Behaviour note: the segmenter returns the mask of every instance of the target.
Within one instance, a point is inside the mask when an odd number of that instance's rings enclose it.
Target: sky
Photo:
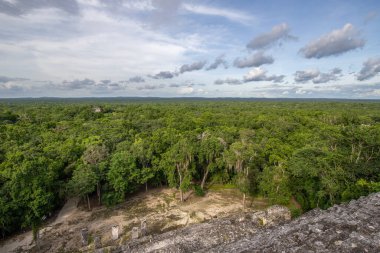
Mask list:
[[[26,0],[0,0],[0,98],[17,97],[114,97],[118,96],[165,97],[233,97],[380,99],[380,0],[330,0],[326,1],[302,0],[231,1],[223,0]]]

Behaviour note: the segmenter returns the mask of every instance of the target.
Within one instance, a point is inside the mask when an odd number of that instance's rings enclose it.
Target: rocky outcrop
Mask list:
[[[130,241],[122,246],[110,248],[111,252],[380,252],[380,192],[340,205],[336,205],[326,210],[315,209],[289,222],[290,215],[288,209],[278,206],[272,207],[265,211],[248,214],[237,214],[226,218],[214,219],[206,223],[198,224],[158,235],[153,235]]]

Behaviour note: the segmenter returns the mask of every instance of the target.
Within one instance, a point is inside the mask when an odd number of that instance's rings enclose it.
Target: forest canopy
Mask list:
[[[245,195],[264,196],[272,203],[287,204],[291,201],[297,201],[304,211],[317,207],[323,208],[380,190],[380,103],[372,101],[282,101],[177,100],[109,101],[87,99],[82,101],[14,100],[0,100],[0,232],[5,236],[25,228],[36,227],[68,198],[72,196],[82,197],[90,209],[90,196],[105,205],[112,205],[122,202],[130,194],[139,190],[164,185],[178,189],[182,201],[184,192],[193,189],[200,194],[206,191],[210,184],[233,184]]]

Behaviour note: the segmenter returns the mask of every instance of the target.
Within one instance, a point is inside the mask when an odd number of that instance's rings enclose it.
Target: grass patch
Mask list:
[[[236,185],[229,183],[227,184],[214,184],[210,185],[208,189],[211,190],[217,191],[227,189],[237,189]]]

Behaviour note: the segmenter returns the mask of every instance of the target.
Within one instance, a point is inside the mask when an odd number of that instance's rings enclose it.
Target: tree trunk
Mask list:
[[[245,211],[245,205],[246,195],[247,194],[243,193],[243,211]]]
[[[89,200],[89,196],[87,193],[86,197],[87,195],[87,199],[88,209],[91,210],[90,199]]]
[[[181,188],[182,182],[182,176],[180,172],[179,166],[177,166],[177,170],[179,175],[179,180],[180,180],[179,184],[180,196],[181,202],[183,202],[183,193]]]
[[[360,143],[359,148],[359,149],[357,157],[355,161],[355,163],[356,165],[359,161],[361,154],[362,150],[362,146]]]
[[[146,193],[148,190],[148,185],[146,181],[145,186]]]
[[[35,239],[36,245],[39,250],[41,249],[40,241],[39,234],[39,230],[38,228],[36,232]]]
[[[203,191],[205,183],[206,182],[209,171],[209,166],[207,166],[207,168],[202,180],[201,184],[201,188]]]
[[[32,224],[32,227],[33,239],[38,249],[40,249],[39,231],[39,226],[34,224],[33,226]]]
[[[245,207],[246,197],[246,193],[244,193],[243,196],[243,211],[245,211]],[[247,166],[246,168],[246,177],[248,178],[249,173],[249,169]]]
[[[98,202],[100,206],[101,204],[101,189],[100,182],[98,182],[97,184],[97,188]]]

